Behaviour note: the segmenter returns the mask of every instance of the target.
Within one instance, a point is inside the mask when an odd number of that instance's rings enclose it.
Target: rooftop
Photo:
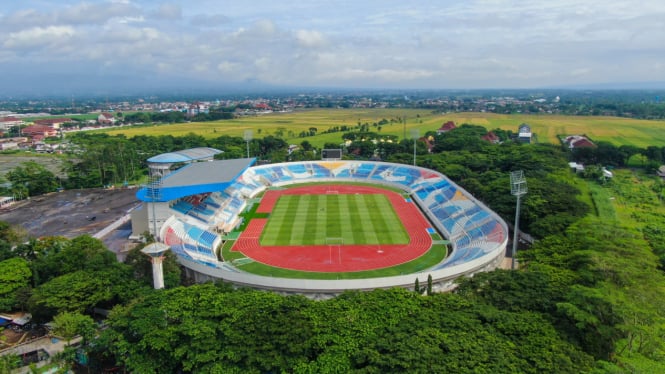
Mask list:
[[[249,167],[257,160],[254,158],[242,158],[244,159],[221,160],[192,163],[173,172],[165,176],[161,181],[160,192],[159,196],[154,199],[163,202],[174,200],[182,197],[196,194],[223,190],[237,178]],[[148,194],[147,188],[143,188],[138,191],[137,196],[139,200],[146,201],[152,201]]]
[[[222,151],[214,148],[206,147],[201,147],[197,148],[194,148],[157,155],[148,159],[148,163],[170,163],[189,162],[206,159],[212,159],[217,154],[222,153]]]

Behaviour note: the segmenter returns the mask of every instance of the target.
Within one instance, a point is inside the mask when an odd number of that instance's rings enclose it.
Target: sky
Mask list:
[[[385,0],[326,1],[206,0],[168,1],[146,0],[77,1],[73,0],[3,0],[0,5],[0,92],[10,93],[29,89],[36,92],[102,90],[172,87],[229,87],[244,86],[427,89],[537,88],[612,84],[665,82],[665,3],[661,0],[553,0],[549,1],[477,0],[401,1]]]

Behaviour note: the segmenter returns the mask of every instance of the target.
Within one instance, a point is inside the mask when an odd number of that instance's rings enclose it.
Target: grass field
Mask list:
[[[281,195],[270,216],[260,241],[262,246],[283,245],[317,245],[336,244],[365,244],[369,245],[390,244],[408,244],[409,237],[386,196],[381,194],[327,194],[323,195]]]
[[[394,120],[392,124],[386,124],[380,131],[372,125],[371,129],[381,134],[409,137],[412,129],[417,129],[421,134],[438,129],[442,123],[451,120],[459,124],[467,123],[479,125],[489,129],[498,128],[515,131],[521,123],[529,123],[540,142],[559,144],[558,135],[585,134],[595,141],[608,141],[616,145],[633,145],[643,148],[649,145],[665,146],[665,120],[642,120],[614,117],[502,114],[471,112],[436,114],[428,110],[404,109],[321,109],[238,118],[233,120],[223,121],[115,128],[99,131],[111,134],[124,134],[129,137],[140,135],[168,135],[179,136],[194,133],[210,139],[223,135],[242,136],[245,130],[252,130],[255,138],[279,134],[290,143],[297,144],[307,139],[313,146],[322,147],[326,142],[341,143],[341,133],[322,134],[323,131],[335,126],[354,126],[359,122],[372,124],[383,119]],[[301,131],[307,131],[311,127],[317,128],[317,135],[304,138],[298,136]],[[406,122],[400,122],[401,118],[406,118]]]

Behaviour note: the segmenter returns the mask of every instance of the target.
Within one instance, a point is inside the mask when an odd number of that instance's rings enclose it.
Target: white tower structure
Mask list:
[[[149,256],[152,264],[153,282],[155,289],[160,289],[164,288],[163,263],[164,253],[171,248],[167,245],[162,243],[155,242],[143,248],[141,252]]]

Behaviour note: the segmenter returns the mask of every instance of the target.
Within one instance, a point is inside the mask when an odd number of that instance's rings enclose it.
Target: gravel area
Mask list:
[[[140,201],[135,197],[136,189],[86,189],[82,190],[69,190],[36,197],[16,203],[8,209],[0,210],[0,221],[5,221],[11,224],[25,228],[31,237],[54,236],[62,236],[71,238],[84,234],[93,235],[115,221],[121,218],[139,205]],[[105,236],[104,241],[111,250],[117,253],[125,246],[127,237],[132,229],[129,222]]]

